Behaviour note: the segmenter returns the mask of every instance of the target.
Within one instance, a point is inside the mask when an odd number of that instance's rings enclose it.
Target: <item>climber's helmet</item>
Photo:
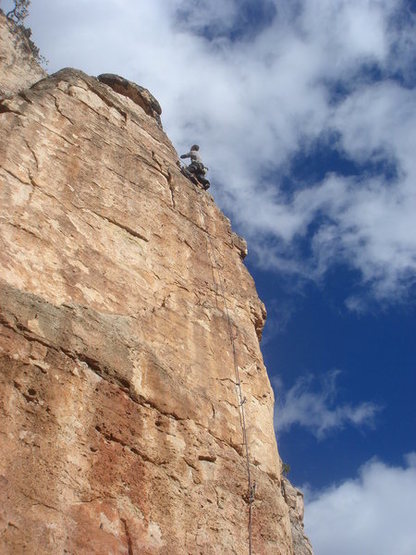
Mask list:
[[[199,149],[199,145],[195,145],[197,144],[191,146],[191,151],[195,150],[198,151]]]

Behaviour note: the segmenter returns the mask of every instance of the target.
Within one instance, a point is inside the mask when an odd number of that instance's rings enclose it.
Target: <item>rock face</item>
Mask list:
[[[292,485],[287,478],[283,477],[282,480],[282,489],[285,500],[289,508],[289,512],[292,532],[293,548],[295,555],[312,555],[312,547],[307,536],[305,538],[303,521],[304,517],[304,498],[302,492],[292,486]]]
[[[177,154],[152,113],[129,97],[79,71],[66,69],[35,84],[23,93],[0,101],[0,452],[0,552],[7,554],[248,554],[248,481],[236,373],[238,369],[243,390],[251,477],[256,486],[252,510],[252,547],[255,554],[301,554],[293,541],[289,506],[282,492],[281,469],[273,428],[273,396],[258,344],[266,313],[257,296],[254,284],[242,261],[247,248],[208,194],[198,190],[179,173]],[[11,76],[0,67],[1,89],[18,92],[34,81],[22,67]]]
[[[162,112],[160,104],[148,90],[132,82],[117,75],[111,74],[102,74],[97,77],[99,81],[108,85],[116,92],[131,99],[143,109],[145,113],[155,118],[161,126],[161,121],[160,116]]]
[[[0,85],[0,97],[14,94],[30,86],[44,77],[46,77],[46,73],[34,58],[30,48],[29,42],[20,29],[12,22],[8,20],[0,9],[0,66],[1,70]]]

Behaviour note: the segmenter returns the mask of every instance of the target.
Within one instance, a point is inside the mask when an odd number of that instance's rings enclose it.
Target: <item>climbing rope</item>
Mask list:
[[[235,382],[238,400],[240,422],[242,430],[243,440],[243,445],[245,448],[245,453],[247,476],[248,489],[246,498],[248,505],[248,525],[249,547],[249,555],[252,555],[252,508],[255,498],[255,492],[256,484],[252,480],[250,468],[250,458],[247,433],[245,407],[244,406],[246,399],[243,394],[239,368],[237,361],[237,356],[232,324],[230,313],[226,299],[224,283],[219,272],[220,268],[215,255],[215,251],[210,234],[206,228],[207,246],[209,245],[210,257],[213,266],[217,271],[218,281],[223,300],[232,350],[235,378]],[[200,205],[198,205],[201,216],[205,228],[205,219]]]

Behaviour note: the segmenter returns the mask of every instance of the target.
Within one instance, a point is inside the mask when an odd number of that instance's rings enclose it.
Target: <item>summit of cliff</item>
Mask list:
[[[243,261],[247,248],[209,194],[198,189],[180,173],[178,154],[161,127],[161,107],[148,90],[116,75],[104,74],[97,79],[68,67],[48,77],[21,44],[11,25],[0,13],[0,42],[3,54],[0,60],[0,384],[1,456],[0,469],[0,544],[2,553],[242,554],[248,552],[251,537],[253,553],[306,555],[312,552],[303,532],[303,496],[284,480],[273,428],[273,394],[258,344],[266,313]]]

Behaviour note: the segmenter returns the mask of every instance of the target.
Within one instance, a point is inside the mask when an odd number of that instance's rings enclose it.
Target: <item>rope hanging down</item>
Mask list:
[[[221,295],[223,299],[232,350],[235,378],[235,382],[238,398],[240,423],[242,428],[243,442],[245,449],[245,453],[247,476],[248,489],[246,497],[249,511],[248,520],[249,550],[249,555],[252,555],[252,507],[255,497],[255,492],[256,484],[252,480],[250,468],[250,460],[247,434],[245,410],[244,406],[246,399],[243,395],[239,368],[237,362],[237,356],[235,342],[230,314],[225,294],[224,284],[219,272],[220,268],[216,259],[215,252],[209,232],[205,230],[210,253],[211,263],[213,262],[213,266],[217,271],[218,281],[221,291]],[[205,225],[205,219],[200,206],[199,206],[201,217]]]

